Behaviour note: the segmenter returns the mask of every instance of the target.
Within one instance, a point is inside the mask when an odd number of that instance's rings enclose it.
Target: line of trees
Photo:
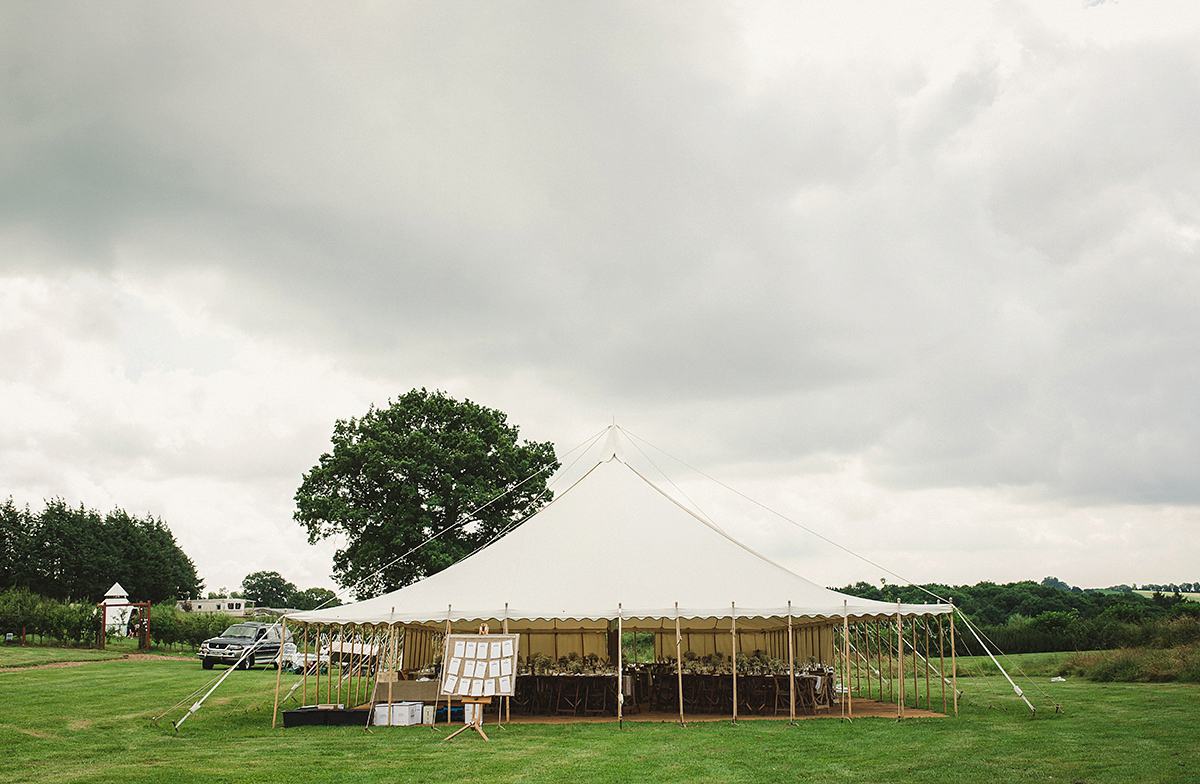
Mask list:
[[[21,587],[46,598],[87,602],[99,601],[114,582],[120,582],[133,600],[158,602],[199,597],[203,585],[190,558],[182,551],[165,522],[152,516],[138,517],[118,508],[104,515],[81,505],[72,508],[61,497],[48,500],[42,510],[35,512],[29,506],[17,507],[10,496],[0,507],[0,588]]]
[[[1136,646],[1168,648],[1200,642],[1200,603],[1186,601],[1182,596],[1157,593],[1147,598],[1131,592],[1077,591],[1052,577],[1040,583],[1026,581],[1004,584],[981,582],[974,585],[949,586],[944,584],[874,586],[863,581],[838,589],[842,593],[888,602],[927,603],[933,600],[930,593],[950,599],[999,649],[1007,653],[1097,650]],[[980,652],[967,632],[958,635],[962,652]]]
[[[1200,593],[1200,582],[1184,582],[1186,583],[1154,584],[1145,584],[1135,589],[1140,590],[1156,591],[1164,593]]]

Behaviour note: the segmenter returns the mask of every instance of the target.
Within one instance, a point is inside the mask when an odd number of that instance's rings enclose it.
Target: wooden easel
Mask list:
[[[482,736],[485,741],[490,741],[482,727],[483,707],[492,703],[492,697],[463,697],[461,700],[464,705],[464,710],[466,705],[474,705],[478,706],[478,710],[475,714],[472,721],[455,731],[444,739],[443,742],[450,740],[467,729],[474,729]]]

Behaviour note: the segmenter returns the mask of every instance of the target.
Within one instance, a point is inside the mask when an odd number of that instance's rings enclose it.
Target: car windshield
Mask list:
[[[254,639],[257,627],[244,624],[238,624],[230,627],[224,632],[222,636],[226,637]]]

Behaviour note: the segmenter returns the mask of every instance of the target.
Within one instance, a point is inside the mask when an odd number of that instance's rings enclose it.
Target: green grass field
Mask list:
[[[531,781],[784,781],[927,782],[1042,781],[1079,782],[1200,781],[1200,686],[1193,684],[1099,684],[1078,680],[1052,684],[1047,674],[1034,677],[1036,685],[1064,707],[1059,714],[1028,684],[1021,685],[1040,708],[1034,720],[999,676],[963,677],[960,684],[967,692],[960,719],[807,720],[795,726],[776,720],[706,723],[689,726],[627,722],[623,731],[611,724],[490,726],[491,743],[466,733],[448,744],[428,728],[270,728],[275,672],[263,669],[234,672],[210,702],[175,733],[166,719],[155,727],[151,719],[205,686],[215,673],[202,671],[194,658],[96,660],[96,652],[1,648],[0,657],[0,782],[220,782]],[[1027,671],[1054,667],[1048,654],[1021,664]],[[27,667],[73,657],[84,661],[74,666]]]

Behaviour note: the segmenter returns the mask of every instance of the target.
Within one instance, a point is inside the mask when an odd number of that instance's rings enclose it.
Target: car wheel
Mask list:
[[[255,660],[253,655],[249,655],[245,660],[243,664],[243,668],[247,670],[255,666]]]
[[[202,658],[202,669],[209,670],[213,669],[214,663],[213,659],[207,658]]]

